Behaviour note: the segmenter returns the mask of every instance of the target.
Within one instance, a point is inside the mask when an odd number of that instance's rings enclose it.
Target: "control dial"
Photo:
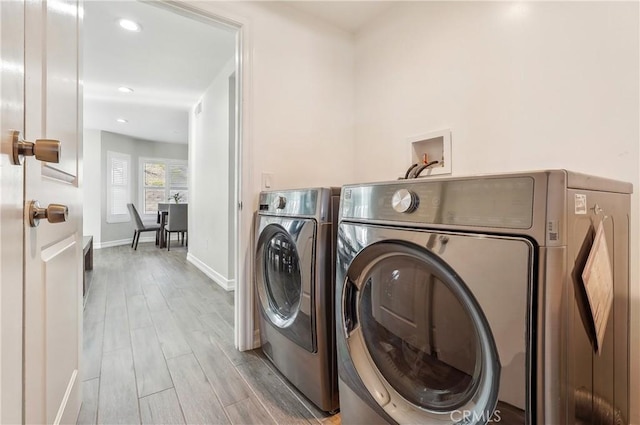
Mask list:
[[[393,208],[396,212],[403,213],[411,213],[417,208],[418,204],[418,199],[417,195],[413,192],[406,189],[401,189],[396,191],[392,197],[391,203]]]
[[[284,196],[278,196],[273,200],[272,205],[275,209],[284,209],[286,205],[287,200],[286,199]]]

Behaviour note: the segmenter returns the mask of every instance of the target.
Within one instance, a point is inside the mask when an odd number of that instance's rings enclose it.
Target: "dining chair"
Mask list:
[[[156,246],[159,242],[161,227],[147,224],[143,222],[134,205],[130,203],[127,206],[129,213],[134,224],[134,234],[132,243],[131,247],[137,250],[140,233],[153,231],[156,232]]]
[[[188,231],[188,204],[170,204],[169,206],[168,221],[164,228],[165,238],[167,245],[168,251],[170,251],[170,247],[171,233],[178,233],[182,235],[182,244],[185,245],[185,235]]]

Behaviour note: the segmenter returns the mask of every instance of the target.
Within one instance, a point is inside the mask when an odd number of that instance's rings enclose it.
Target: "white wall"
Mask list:
[[[633,181],[638,179],[638,16],[636,3],[609,4],[605,2],[565,3],[543,2],[535,3],[480,2],[474,3],[411,2],[390,10],[383,19],[369,25],[357,38],[357,99],[356,152],[372,152],[366,157],[371,166],[357,168],[358,180],[394,179],[405,171],[409,160],[406,137],[451,127],[453,134],[453,172],[459,174],[561,167]]]
[[[245,143],[249,143],[252,157],[251,170],[245,170],[244,176],[251,176],[254,192],[248,195],[252,202],[244,207],[255,209],[263,171],[273,173],[275,188],[284,188],[341,185],[352,181],[355,174],[353,170],[354,64],[353,36],[332,26],[309,17],[283,3],[271,2],[194,2],[193,6],[245,22],[248,29],[250,40],[250,63],[245,65],[249,72],[244,78],[251,91],[247,100],[250,104],[248,134],[244,134]]]
[[[341,185],[353,180],[355,174],[353,149],[354,129],[354,48],[352,35],[301,14],[284,3],[266,2],[206,2],[188,1],[191,6],[242,24],[243,48],[241,59],[243,64],[242,87],[242,145],[238,155],[244,159],[239,184],[242,188],[242,209],[239,225],[240,238],[238,246],[240,271],[236,284],[236,322],[239,349],[255,348],[253,310],[253,293],[251,269],[253,260],[252,221],[261,188],[261,175],[265,172],[274,173],[273,188]]]
[[[93,236],[93,240],[94,246],[101,244],[101,173],[95,171],[100,169],[101,147],[101,139],[99,130],[85,129],[83,133],[83,166],[84,170],[83,175],[83,234]]]
[[[190,129],[189,152],[190,174],[189,240],[189,259],[204,267],[210,276],[225,288],[230,289],[234,287],[233,271],[229,266],[229,259],[234,253],[230,252],[229,227],[229,200],[233,190],[230,186],[229,173],[230,169],[229,156],[229,76],[235,72],[235,58],[233,58],[224,67],[204,93],[200,101],[201,113],[195,113],[196,107],[190,112]]]
[[[635,191],[639,192],[639,11],[637,2],[543,2],[521,3],[495,2],[407,2],[389,10],[382,18],[370,24],[356,36],[356,158],[366,158],[367,166],[357,167],[356,178],[360,181],[395,179],[410,165],[406,137],[447,128],[452,130],[452,168],[455,175],[535,169],[562,168],[633,182]],[[640,356],[640,306],[638,246],[638,194],[632,197],[632,249],[631,254],[632,332],[631,423],[640,423],[640,370],[637,360]]]
[[[354,56],[352,36],[303,16],[283,5],[278,9],[267,4],[262,7],[262,19],[253,21],[256,36],[253,41],[253,124],[254,184],[259,188],[262,172],[273,172],[275,188],[305,187],[341,185],[352,181],[355,175],[353,150],[354,90]]]

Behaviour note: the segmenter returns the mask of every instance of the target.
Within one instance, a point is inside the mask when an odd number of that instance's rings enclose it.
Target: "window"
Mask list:
[[[107,222],[111,223],[126,222],[130,220],[127,204],[131,202],[130,174],[131,164],[130,155],[108,151],[107,154],[107,169],[108,173],[107,180]]]
[[[141,158],[140,160],[141,180],[141,193],[143,210],[143,214],[155,214],[158,209],[158,203],[175,202],[174,197],[178,197],[180,203],[188,203],[188,169],[186,161],[176,160]]]

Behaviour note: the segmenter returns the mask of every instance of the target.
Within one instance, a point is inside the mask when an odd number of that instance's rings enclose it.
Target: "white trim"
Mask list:
[[[99,249],[112,247],[124,245],[131,245],[132,241],[132,238],[124,240],[105,241],[105,242],[94,243],[94,250]]]
[[[61,424],[62,417],[65,412],[66,408],[68,404],[69,398],[74,387],[78,376],[78,370],[76,369],[72,372],[72,376],[69,382],[66,390],[61,404],[58,411],[53,423],[55,425]]]
[[[131,245],[133,240],[133,234],[132,237],[128,239],[124,239],[111,241],[99,242],[94,242],[93,250],[112,247],[126,245]],[[138,242],[140,243],[153,242],[155,243],[155,236],[150,237],[148,236],[143,237],[141,236]]]
[[[230,279],[232,280],[227,279],[219,273],[214,270],[196,257],[190,252],[187,255],[187,261],[191,262],[194,265],[204,273],[216,283],[226,291],[235,291],[235,279]]]
[[[94,239],[93,249],[99,249],[112,247],[126,245],[131,245],[133,238],[133,234],[132,237],[128,239],[122,239],[118,240],[101,242],[96,242]],[[155,236],[141,236],[138,242],[143,243],[155,242]],[[144,232],[148,235],[152,232]],[[234,280],[230,282],[235,282]]]
[[[253,95],[251,81],[252,51],[253,45],[251,33],[252,29],[248,21],[235,19],[239,22],[238,29],[237,45],[236,104],[237,109],[236,130],[236,186],[235,190],[237,203],[244,206],[237,209],[235,235],[236,233],[235,275],[238,282],[235,293],[235,345],[241,351],[257,348],[261,345],[255,342],[254,335],[254,330],[258,328],[255,314],[255,306],[253,284],[253,211],[257,197],[253,188],[252,137],[251,108],[253,104]]]
[[[261,346],[260,335],[260,331],[259,329],[255,329],[254,332],[253,344],[255,347],[259,347]]]

